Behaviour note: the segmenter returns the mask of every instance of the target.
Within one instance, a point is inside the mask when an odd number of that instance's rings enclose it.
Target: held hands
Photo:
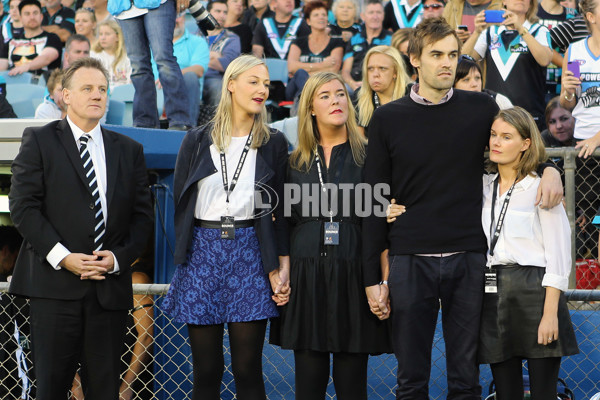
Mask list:
[[[273,294],[272,299],[276,304],[278,306],[282,306],[288,303],[291,292],[291,289],[289,281],[289,255],[284,257],[280,257],[280,265],[279,269],[274,270],[269,273],[269,278],[274,296]]]
[[[373,314],[377,316],[380,320],[384,320],[390,317],[391,307],[390,308],[389,290],[386,284],[378,285],[369,286],[365,288],[367,298],[370,309]]]

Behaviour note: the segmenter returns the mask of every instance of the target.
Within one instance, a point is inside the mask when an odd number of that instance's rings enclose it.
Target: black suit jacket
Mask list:
[[[12,220],[24,239],[16,264],[9,291],[14,294],[30,297],[71,300],[83,298],[90,285],[97,285],[98,300],[104,308],[113,310],[128,309],[132,304],[132,294],[130,266],[143,250],[152,231],[152,209],[142,145],[129,138],[108,130],[102,129],[106,157],[108,218],[103,248],[113,252],[119,264],[120,272],[116,274],[107,274],[104,281],[83,280],[64,268],[57,271],[46,260],[47,255],[57,242],[61,243],[71,252],[92,254],[94,237],[93,197],[86,180],[78,149],[68,122],[64,119],[42,127],[28,128],[24,131],[20,150],[12,165],[12,180],[9,202]]]
[[[255,210],[254,228],[259,242],[264,271],[267,273],[279,267],[279,257],[289,255],[289,244],[288,229],[283,210],[284,185],[288,156],[287,150],[288,146],[283,134],[271,128],[271,135],[268,141],[257,149],[255,172],[255,188],[261,197],[263,208]],[[174,260],[175,264],[182,264],[186,262],[187,252],[191,245],[194,226],[194,214],[198,191],[197,186],[198,181],[217,172],[210,153],[212,142],[210,132],[211,124],[189,130],[181,145],[177,158],[174,177],[174,188],[175,214],[174,219],[176,242]]]

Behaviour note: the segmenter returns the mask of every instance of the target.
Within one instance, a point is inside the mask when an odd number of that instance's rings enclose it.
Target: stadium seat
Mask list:
[[[123,121],[126,108],[126,104],[125,102],[113,99],[110,99],[106,121],[107,124],[118,125],[123,125]]]
[[[288,79],[288,70],[287,61],[279,59],[271,58],[266,58],[265,62],[269,71],[270,81],[280,81],[287,85]]]
[[[123,126],[133,126],[133,115],[132,117],[133,101],[135,90],[132,83],[111,88],[110,93],[110,99],[119,101],[125,103],[125,108],[122,123]],[[162,89],[158,89],[157,92],[157,110],[160,116],[162,114],[164,105],[164,95]],[[110,109],[112,103],[109,107],[109,115],[110,113]]]
[[[33,118],[35,114],[35,109],[41,102],[43,100],[46,89],[45,87],[29,83],[14,83],[12,84],[7,84],[7,93],[6,98],[19,118]]]
[[[24,72],[24,73],[18,75],[12,76],[8,75],[9,71],[1,71],[0,74],[5,80],[7,85],[14,84],[28,84],[32,82],[32,78],[34,75],[28,72]]]

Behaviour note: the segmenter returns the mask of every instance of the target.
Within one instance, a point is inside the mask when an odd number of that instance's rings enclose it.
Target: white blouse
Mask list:
[[[570,225],[564,208],[561,204],[549,210],[534,206],[540,179],[539,177],[527,176],[515,185],[506,214],[501,232],[495,248],[493,257],[488,254],[488,265],[518,264],[525,266],[535,266],[547,268],[541,286],[549,286],[564,291],[568,288],[568,278],[572,267],[571,250]],[[482,223],[489,247],[490,241],[491,206],[494,182],[498,174],[490,175],[484,174],[483,179],[483,200]],[[507,191],[497,197],[495,209],[494,231]]]
[[[229,213],[226,208],[226,193],[224,189],[221,168],[220,153],[213,143],[210,147],[211,157],[217,171],[198,182],[198,195],[195,210],[195,218],[212,221],[220,221],[220,217],[228,215],[235,217],[235,220],[246,220],[254,217],[254,193],[257,150],[251,148],[248,153],[243,166],[237,183],[229,198]],[[226,160],[228,184],[230,186],[248,136],[242,137],[232,137],[230,144],[225,152]]]

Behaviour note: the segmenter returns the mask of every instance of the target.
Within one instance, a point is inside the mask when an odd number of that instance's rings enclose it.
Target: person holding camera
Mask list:
[[[475,17],[475,33],[465,42],[462,52],[473,57],[478,61],[485,58],[486,64],[486,88],[508,97],[514,105],[522,107],[532,114],[541,132],[545,126],[544,114],[545,106],[546,68],[552,60],[552,51],[548,42],[549,33],[546,27],[538,23],[537,11],[538,5],[537,0],[504,0],[505,10],[490,10],[482,11]]]

